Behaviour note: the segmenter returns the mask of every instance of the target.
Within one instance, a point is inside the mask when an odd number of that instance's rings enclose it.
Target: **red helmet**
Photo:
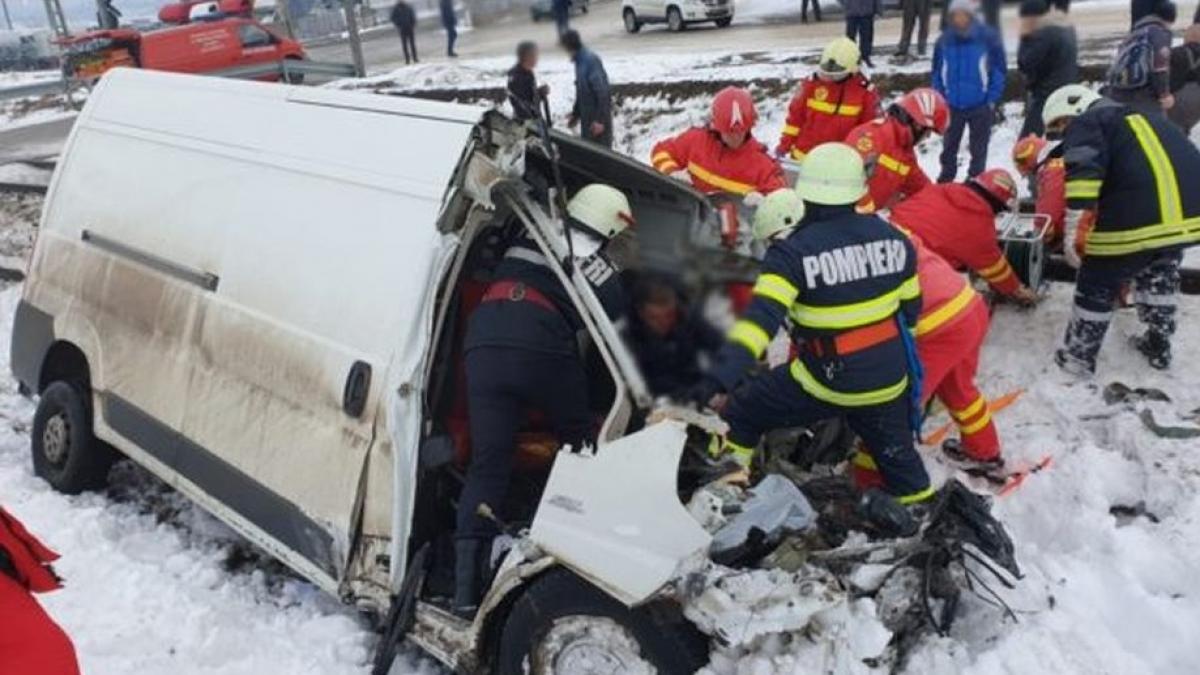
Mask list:
[[[1012,150],[1012,159],[1016,168],[1021,175],[1029,175],[1035,171],[1047,143],[1045,139],[1035,134],[1031,134],[1017,141]]]
[[[993,198],[996,202],[1011,210],[1015,207],[1018,195],[1017,185],[1013,177],[1007,170],[1000,168],[993,168],[985,171],[972,179],[972,182]]]
[[[896,105],[905,111],[917,127],[930,130],[940,135],[944,133],[949,124],[950,110],[948,105],[943,96],[932,88],[922,87],[909,92],[896,101]]]
[[[723,89],[717,93],[713,100],[711,110],[711,127],[719,133],[730,133],[740,131],[749,132],[756,122],[757,116],[752,98],[749,92],[742,88],[730,86]]]

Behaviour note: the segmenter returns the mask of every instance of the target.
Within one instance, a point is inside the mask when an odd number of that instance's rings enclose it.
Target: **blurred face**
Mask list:
[[[970,12],[959,10],[952,13],[949,18],[952,26],[958,33],[966,33],[970,27],[972,20],[972,16]]]
[[[659,337],[666,337],[672,332],[678,320],[678,305],[677,300],[671,299],[645,303],[639,310],[639,317],[650,332]]]
[[[1186,43],[1200,43],[1200,23],[1197,23],[1190,26],[1186,31],[1184,37]]]
[[[524,57],[521,61],[522,66],[527,69],[532,70],[536,68],[539,58],[539,50],[535,48],[526,53]]]
[[[1063,117],[1052,121],[1050,124],[1046,125],[1046,135],[1048,139],[1061,139],[1070,123],[1071,118],[1067,117]]]
[[[1037,26],[1037,17],[1021,17],[1019,20],[1019,33],[1022,35],[1026,35],[1034,31]]]
[[[720,134],[722,142],[728,147],[732,149],[740,148],[746,141],[748,137],[748,132],[744,131],[735,131],[733,132],[723,132]]]

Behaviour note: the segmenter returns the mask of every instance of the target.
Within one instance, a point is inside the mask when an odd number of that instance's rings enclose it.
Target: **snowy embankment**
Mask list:
[[[914,651],[906,673],[1055,673],[1180,674],[1200,672],[1200,596],[1192,579],[1200,563],[1200,440],[1164,440],[1148,432],[1138,412],[1149,405],[1159,425],[1196,427],[1188,412],[1200,407],[1200,298],[1183,297],[1175,368],[1166,374],[1150,371],[1125,340],[1138,329],[1132,310],[1121,311],[1108,338],[1095,383],[1077,383],[1060,374],[1049,359],[1069,316],[1071,287],[1055,283],[1043,304],[1031,312],[999,307],[983,358],[980,385],[993,396],[1021,387],[1028,392],[996,419],[1009,456],[1014,463],[1053,454],[1056,464],[995,505],[1011,534],[1026,578],[1004,596],[1020,617],[1014,625],[982,601],[969,601],[949,637],[928,639]],[[364,620],[250,548],[233,533],[152,478],[126,464],[115,473],[116,485],[106,493],[65,498],[32,476],[28,448],[32,404],[19,397],[8,373],[8,343],[17,288],[0,292],[0,418],[0,501],[65,556],[59,565],[68,587],[41,599],[74,639],[88,674],[365,673],[375,637]],[[618,114],[618,149],[644,161],[655,139],[703,119],[707,100],[648,97],[625,102]],[[709,670],[714,673],[798,673],[813,668],[813,643],[804,635],[764,639],[751,654],[718,654]],[[1158,387],[1174,399],[1169,403],[1107,406],[1101,396],[1103,386],[1116,379],[1134,387]],[[772,145],[783,123],[786,96],[760,101],[759,138]],[[993,165],[1007,165],[1021,107],[1010,105],[993,141]],[[0,201],[0,213],[27,230],[10,238],[25,241],[32,209]],[[570,79],[567,72],[551,77],[556,116],[563,116]],[[936,139],[923,148],[922,165],[933,172],[940,144]],[[926,455],[935,475],[946,475],[931,449]],[[434,671],[429,662],[413,662],[413,671]],[[798,63],[778,65],[800,75],[806,68]],[[647,71],[666,68],[663,62],[644,64]]]

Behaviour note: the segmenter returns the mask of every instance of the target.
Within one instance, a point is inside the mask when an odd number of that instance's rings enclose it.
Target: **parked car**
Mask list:
[[[531,18],[535,22],[545,18],[554,19],[553,0],[533,0],[530,9]],[[590,8],[590,0],[569,0],[569,10],[571,14],[587,14]]]
[[[566,266],[569,233],[544,197],[557,174],[566,193],[598,180],[626,191],[638,222],[639,260],[649,270],[689,269],[717,284],[754,279],[755,261],[727,247],[715,210],[693,189],[599,146],[556,132],[554,153],[530,129],[484,108],[338,90],[294,87],[121,68],[105,73],[89,97],[57,164],[13,328],[11,368],[23,391],[39,398],[31,433],[34,471],[60,492],[75,493],[103,485],[117,453],[144,466],[322,589],[386,619],[385,647],[406,638],[458,671],[519,673],[532,657],[544,663],[581,650],[624,672],[646,663],[661,673],[690,673],[707,661],[707,641],[679,610],[684,594],[704,591],[711,536],[682,505],[680,494],[699,485],[681,470],[681,458],[704,458],[710,428],[675,418],[639,427],[652,402],[638,367],[578,266]],[[507,527],[516,540],[499,558],[477,617],[469,622],[449,612],[444,602],[455,501],[470,450],[463,381],[462,329],[501,253],[516,236],[530,236],[568,289],[587,328],[585,338],[597,392],[598,448],[571,453],[534,426],[522,432]],[[773,620],[805,605],[782,593],[779,607],[763,610]]]
[[[213,20],[196,21],[144,33],[128,28],[92,31],[64,39],[64,76],[90,82],[109,70],[120,66],[198,74],[217,72],[239,66],[278,62],[289,59],[300,60],[306,57],[301,43],[277,35],[257,20],[241,17],[227,17]],[[279,79],[275,74],[262,79]]]
[[[645,23],[666,23],[669,29],[674,32],[682,31],[689,25],[707,22],[712,22],[723,28],[731,25],[734,14],[734,0],[622,0],[622,16],[626,30],[630,33],[637,33]]]

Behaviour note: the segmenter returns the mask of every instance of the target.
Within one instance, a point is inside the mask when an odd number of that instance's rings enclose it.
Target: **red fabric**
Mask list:
[[[1053,158],[1041,166],[1037,174],[1037,195],[1035,211],[1050,216],[1051,222],[1047,237],[1048,241],[1052,243],[1062,240],[1066,209],[1065,186],[1065,164],[1063,158]]]
[[[16,581],[4,574],[0,574],[0,675],[77,675],[79,671],[74,648],[68,636],[49,616],[31,594]]]
[[[492,283],[488,288],[482,299],[483,302],[492,302],[501,301],[516,302],[527,301],[553,312],[559,311],[552,301],[535,288],[520,282],[505,280]]]
[[[30,591],[38,593],[52,591],[62,587],[58,579],[48,565],[59,558],[58,554],[48,548],[26,530],[22,524],[8,512],[0,507],[0,546],[7,554],[15,568],[19,583]]]
[[[841,81],[825,81],[814,75],[805,81],[791,101],[785,126],[776,150],[777,155],[788,155],[800,160],[815,146],[828,142],[842,142],[855,127],[875,119],[880,114],[880,97],[872,84],[862,74],[855,74]]]
[[[981,348],[986,337],[990,319],[987,307],[977,296],[972,302],[962,319],[954,324],[954,330],[942,330],[917,338],[917,349],[924,368],[922,401],[926,402],[933,396],[937,396],[951,413],[963,433],[986,416],[989,420],[974,432],[962,434],[963,449],[968,456],[981,460],[992,459],[1000,454],[999,439],[986,402],[981,405],[982,395],[974,383]],[[974,408],[973,414],[962,414]]]
[[[726,288],[728,296],[731,302],[732,311],[735,316],[741,316],[745,311],[753,299],[753,284],[741,282],[733,282],[727,284]]]
[[[845,142],[855,148],[862,156],[870,174],[868,189],[869,204],[863,204],[871,210],[882,210],[905,198],[915,195],[932,183],[920,167],[916,158],[912,133],[907,125],[894,117],[888,116],[858,126],[849,133]]]
[[[977,295],[969,289],[969,283],[963,275],[955,270],[942,258],[935,253],[917,236],[910,233],[910,238],[917,253],[917,272],[921,291],[922,307],[918,322],[918,341],[932,337],[936,333],[949,330],[967,314],[974,303],[969,303],[960,310],[951,314],[941,310],[949,304],[958,301],[961,294],[968,293],[976,301],[980,301]]]
[[[690,173],[693,186],[705,194],[724,193],[743,195],[756,191],[764,195],[786,186],[780,166],[768,155],[765,146],[752,137],[737,149],[731,149],[723,143],[717,133],[708,129],[697,127],[657,143],[652,150],[651,164],[661,172],[669,175],[684,169]]]
[[[981,276],[999,293],[1010,295],[1020,288],[1020,281],[1004,257],[997,239],[994,212],[986,200],[964,184],[943,184],[933,186],[893,207],[889,217],[893,223],[921,238],[928,247],[957,269],[969,268]]]

